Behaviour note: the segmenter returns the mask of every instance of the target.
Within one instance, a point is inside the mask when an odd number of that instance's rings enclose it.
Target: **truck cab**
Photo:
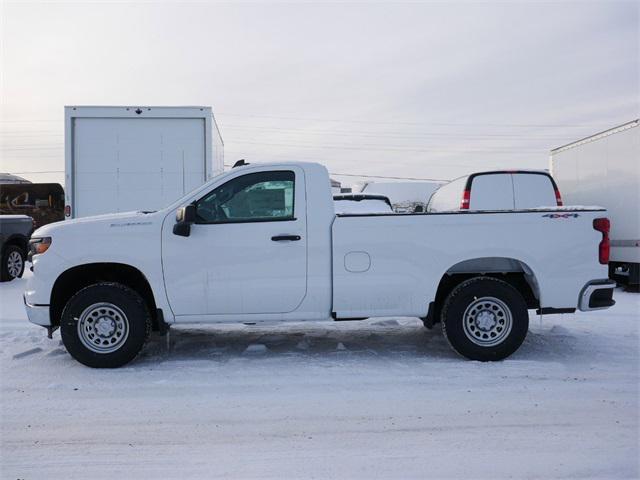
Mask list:
[[[308,316],[322,312],[326,318],[330,297],[331,241],[329,228],[334,216],[331,191],[316,179],[325,177],[326,171],[313,165],[283,165],[277,167],[260,165],[236,168],[216,188],[203,190],[187,205],[195,214],[187,236],[175,235],[173,221],[164,221],[162,234],[164,275],[173,279],[166,289],[173,313],[181,321],[227,319],[233,321],[239,318],[249,319],[253,316],[283,318],[290,314]],[[201,252],[189,258],[184,258],[184,251]],[[224,252],[224,261],[217,255],[206,252]],[[307,296],[310,279],[313,295]]]

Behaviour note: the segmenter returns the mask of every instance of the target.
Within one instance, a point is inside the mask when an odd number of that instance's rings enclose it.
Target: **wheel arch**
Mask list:
[[[540,304],[540,290],[538,281],[532,268],[524,261],[509,257],[477,257],[463,260],[451,266],[441,275],[433,301],[430,305],[427,319],[432,324],[439,321],[442,306],[447,296],[457,285],[470,278],[481,276],[493,277],[507,282],[522,294],[529,310],[539,308]]]
[[[7,238],[4,242],[2,247],[3,251],[8,245],[16,246],[22,249],[25,255],[28,253],[28,239],[26,236],[19,234],[13,234]]]
[[[138,268],[122,263],[100,262],[80,265],[69,268],[60,274],[56,280],[51,291],[50,304],[50,314],[52,326],[58,326],[64,308],[69,299],[81,289],[91,284],[108,281],[120,283],[136,291],[144,300],[153,321],[153,328],[157,329],[158,324],[157,313],[157,304],[150,283],[146,277]]]

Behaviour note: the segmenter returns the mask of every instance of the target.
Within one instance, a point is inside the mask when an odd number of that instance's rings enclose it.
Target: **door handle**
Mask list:
[[[278,235],[280,236],[275,236],[271,237],[272,242],[273,241],[298,241],[302,238],[298,235]]]

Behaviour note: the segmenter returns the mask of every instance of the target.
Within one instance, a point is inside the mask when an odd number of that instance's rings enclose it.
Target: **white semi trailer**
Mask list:
[[[599,205],[606,208],[611,222],[611,230],[610,275],[617,279],[625,279],[629,284],[637,287],[640,281],[640,120],[635,120],[552,150],[550,161],[552,174],[558,185],[565,203],[572,205]]]
[[[223,171],[223,142],[210,107],[66,106],[65,114],[65,217],[73,218],[135,210],[156,210],[171,203]]]

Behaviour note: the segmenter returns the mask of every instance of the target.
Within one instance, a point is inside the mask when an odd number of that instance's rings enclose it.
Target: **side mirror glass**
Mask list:
[[[190,235],[190,229],[191,225],[195,222],[196,216],[196,209],[195,205],[191,204],[185,206],[178,209],[176,213],[176,223],[173,228],[173,233],[177,235],[186,237]]]

